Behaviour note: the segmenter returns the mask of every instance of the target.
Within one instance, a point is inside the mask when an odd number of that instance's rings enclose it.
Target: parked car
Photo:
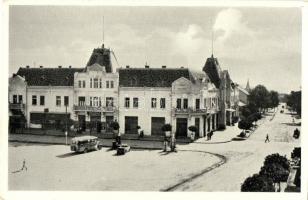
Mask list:
[[[123,155],[128,152],[130,151],[130,146],[126,144],[122,144],[118,146],[117,149],[117,155]]]
[[[98,139],[97,137],[93,136],[82,136],[78,137],[72,138],[70,147],[71,149],[71,151],[73,151],[81,153],[81,152],[86,153],[89,151],[94,150],[99,150],[102,148],[102,144]]]

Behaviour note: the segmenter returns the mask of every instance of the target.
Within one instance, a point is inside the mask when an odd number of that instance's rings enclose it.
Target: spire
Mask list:
[[[212,41],[212,58],[213,56],[213,28],[212,31],[212,39],[211,37]]]
[[[249,78],[246,85],[246,89],[245,87],[246,91],[250,91],[250,89]]]
[[[102,48],[104,48],[104,15],[103,17],[103,32],[102,30],[103,37],[103,41]]]

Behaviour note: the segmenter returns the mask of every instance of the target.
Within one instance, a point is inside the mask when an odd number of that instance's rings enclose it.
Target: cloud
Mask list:
[[[232,36],[237,35],[244,36],[242,35],[249,36],[253,36],[255,32],[251,30],[243,20],[243,16],[241,12],[238,10],[233,8],[229,8],[223,10],[218,13],[213,26],[213,30],[216,32],[220,33],[217,39],[218,41],[222,43],[226,42],[226,40],[230,39]]]

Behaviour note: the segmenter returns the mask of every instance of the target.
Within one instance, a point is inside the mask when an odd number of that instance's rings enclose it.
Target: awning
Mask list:
[[[235,110],[231,108],[227,108],[229,109],[226,109],[226,111],[233,112],[235,112]]]

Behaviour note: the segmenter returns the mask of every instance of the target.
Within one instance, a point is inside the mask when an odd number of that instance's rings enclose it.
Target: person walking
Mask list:
[[[267,133],[265,143],[270,142],[269,137],[269,135]]]
[[[22,166],[21,171],[25,169],[27,172],[26,162],[24,158]]]

